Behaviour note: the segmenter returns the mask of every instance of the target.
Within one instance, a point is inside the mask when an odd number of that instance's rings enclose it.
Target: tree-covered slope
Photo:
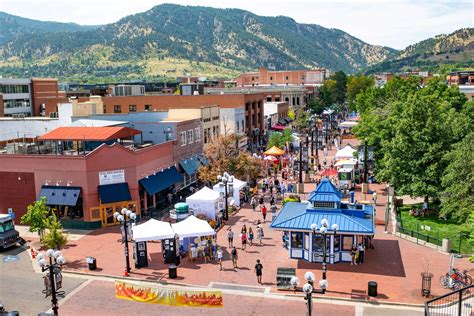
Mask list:
[[[326,28],[313,24],[300,24],[287,17],[262,17],[239,9],[220,9],[165,4],[157,6],[146,12],[125,17],[117,22],[89,30],[72,31],[64,29],[58,33],[47,32],[22,35],[11,41],[0,46],[0,71],[11,75],[27,71],[36,75],[47,75],[67,78],[84,71],[84,75],[100,77],[117,75],[114,69],[122,67],[121,76],[137,77],[181,75],[180,71],[188,71],[196,74],[217,75],[255,69],[261,66],[276,70],[289,69],[323,67],[333,70],[343,70],[347,72],[354,72],[394,56],[397,52],[390,48],[370,45],[340,30]],[[171,60],[186,66],[177,68]]]

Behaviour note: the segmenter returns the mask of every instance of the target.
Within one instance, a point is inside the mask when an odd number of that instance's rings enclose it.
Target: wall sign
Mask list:
[[[122,170],[117,170],[105,171],[99,172],[99,184],[102,185],[121,183],[125,182],[125,172],[122,168]]]

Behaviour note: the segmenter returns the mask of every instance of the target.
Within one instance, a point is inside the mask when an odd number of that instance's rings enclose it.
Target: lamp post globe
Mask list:
[[[314,273],[310,271],[309,271],[304,274],[304,276],[305,280],[309,282],[314,282],[316,278],[315,277]]]
[[[325,279],[323,279],[319,281],[319,284],[320,288],[324,290],[327,289],[328,283],[329,282]]]
[[[290,284],[294,287],[296,288],[299,284],[300,281],[298,277],[294,276],[290,279]]]
[[[312,293],[313,289],[312,285],[308,283],[307,282],[304,286],[303,284],[303,291],[307,294],[308,294]]]
[[[318,225],[314,223],[310,225],[310,227],[313,233],[315,233],[316,232],[318,227],[316,226]]]

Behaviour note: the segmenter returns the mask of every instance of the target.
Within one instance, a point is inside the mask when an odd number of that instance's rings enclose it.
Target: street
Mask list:
[[[4,304],[6,311],[19,311],[21,316],[36,315],[41,312],[46,312],[51,306],[51,297],[46,298],[42,291],[44,287],[42,278],[43,274],[35,273],[32,267],[31,260],[27,251],[24,247],[18,247],[9,249],[0,253],[0,303]],[[63,277],[63,289],[67,294],[84,282],[84,279],[67,277]],[[18,261],[5,261],[10,258],[6,256],[18,256]]]

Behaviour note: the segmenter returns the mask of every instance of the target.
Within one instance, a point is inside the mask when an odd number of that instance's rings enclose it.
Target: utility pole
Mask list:
[[[365,140],[364,143],[364,182],[367,183],[368,183],[368,151],[367,140]]]

